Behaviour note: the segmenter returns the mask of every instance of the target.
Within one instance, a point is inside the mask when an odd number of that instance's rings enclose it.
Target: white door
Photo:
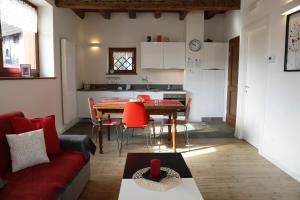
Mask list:
[[[267,26],[250,32],[247,34],[248,38],[246,51],[247,67],[246,81],[245,90],[245,104],[244,127],[243,132],[245,140],[257,148],[259,148],[259,143],[263,133],[263,129],[265,110],[265,91],[267,79],[267,46],[268,34]]]

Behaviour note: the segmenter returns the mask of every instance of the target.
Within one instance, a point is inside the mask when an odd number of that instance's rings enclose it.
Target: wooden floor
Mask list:
[[[180,138],[178,143],[185,159],[190,169],[205,200],[273,200],[277,199],[286,200],[300,200],[300,183],[296,181],[259,155],[254,147],[243,141],[232,138],[228,138],[224,139],[220,138],[191,138],[192,147],[190,152],[184,152],[189,149],[184,145],[184,140]],[[80,199],[115,200],[117,200],[127,152],[157,152],[157,147],[147,148],[144,137],[138,136],[130,139],[128,147],[125,147],[121,158],[117,155],[116,139],[109,142],[105,139],[104,144],[104,154],[100,155],[99,153],[91,158],[91,177],[89,182]],[[169,151],[171,147],[167,146],[163,151]]]

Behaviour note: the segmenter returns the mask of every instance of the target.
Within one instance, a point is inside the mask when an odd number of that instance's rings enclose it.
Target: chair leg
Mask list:
[[[152,146],[152,142],[151,133],[151,129],[149,129],[149,134],[150,146]]]
[[[132,137],[134,137],[134,129],[132,129]]]
[[[94,136],[94,131],[95,125],[93,125],[92,128],[91,138],[95,137]],[[96,136],[95,139],[97,143],[97,132],[95,135]]]
[[[153,133],[154,138],[156,138],[155,127],[155,121],[153,119],[152,123],[152,127]]]
[[[126,131],[126,127],[121,133],[121,139],[119,151],[119,156],[121,156],[122,147],[123,143],[124,134]]]
[[[128,130],[126,134],[127,137],[126,146],[128,146],[129,136]]]
[[[148,137],[148,133],[145,134],[146,138],[147,147],[149,147]]]
[[[118,130],[122,127],[120,125],[118,126],[116,126],[117,139],[118,151],[119,149],[119,144],[120,146],[119,141],[119,131],[121,130]]]
[[[187,125],[184,125],[185,129],[186,141],[186,143],[189,147],[189,151],[190,151],[190,147],[189,138]]]
[[[162,124],[160,127],[159,141],[159,152],[160,152],[162,140],[163,128]]]

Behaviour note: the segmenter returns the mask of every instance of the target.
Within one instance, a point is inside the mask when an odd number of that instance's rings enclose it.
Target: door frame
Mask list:
[[[229,40],[227,50],[228,48],[227,59],[226,57],[227,67],[225,85],[225,95],[226,93],[225,100],[225,111],[224,120],[227,124],[228,113],[229,101],[229,92],[228,88],[229,80],[229,73],[230,51],[230,41],[238,39],[239,41],[239,53],[238,70],[238,77],[237,90],[237,94],[238,95],[239,75],[240,59],[240,45],[241,41],[240,40],[241,38],[239,34],[238,36],[234,37]],[[235,120],[237,119],[237,114],[238,100],[238,96],[237,97],[236,102],[236,118]],[[236,126],[236,122],[235,122],[235,126],[234,129]]]
[[[254,31],[264,28],[266,28],[267,32],[267,35],[269,35],[269,17],[265,16],[251,23],[243,28],[241,33],[240,44],[240,53],[239,84],[238,88],[237,115],[237,123],[235,132],[235,136],[240,139],[244,139],[244,133],[243,135],[244,126],[245,114],[246,98],[245,87],[247,83],[247,65],[248,57],[247,59],[248,51],[248,44],[249,34],[250,34]],[[264,125],[263,127],[262,133],[259,137],[259,143],[257,148],[260,149],[261,145],[262,138],[264,134]],[[267,46],[267,56],[269,52],[268,44],[269,44],[270,37],[268,37]],[[264,122],[265,120],[265,112],[264,110],[263,117]],[[266,76],[266,85],[268,80]]]

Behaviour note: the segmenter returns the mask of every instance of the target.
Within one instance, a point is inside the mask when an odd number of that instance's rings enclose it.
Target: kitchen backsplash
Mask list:
[[[183,85],[175,84],[84,84],[81,86],[83,87],[78,90],[143,90],[156,91],[154,90],[167,91],[182,91],[183,89]]]

